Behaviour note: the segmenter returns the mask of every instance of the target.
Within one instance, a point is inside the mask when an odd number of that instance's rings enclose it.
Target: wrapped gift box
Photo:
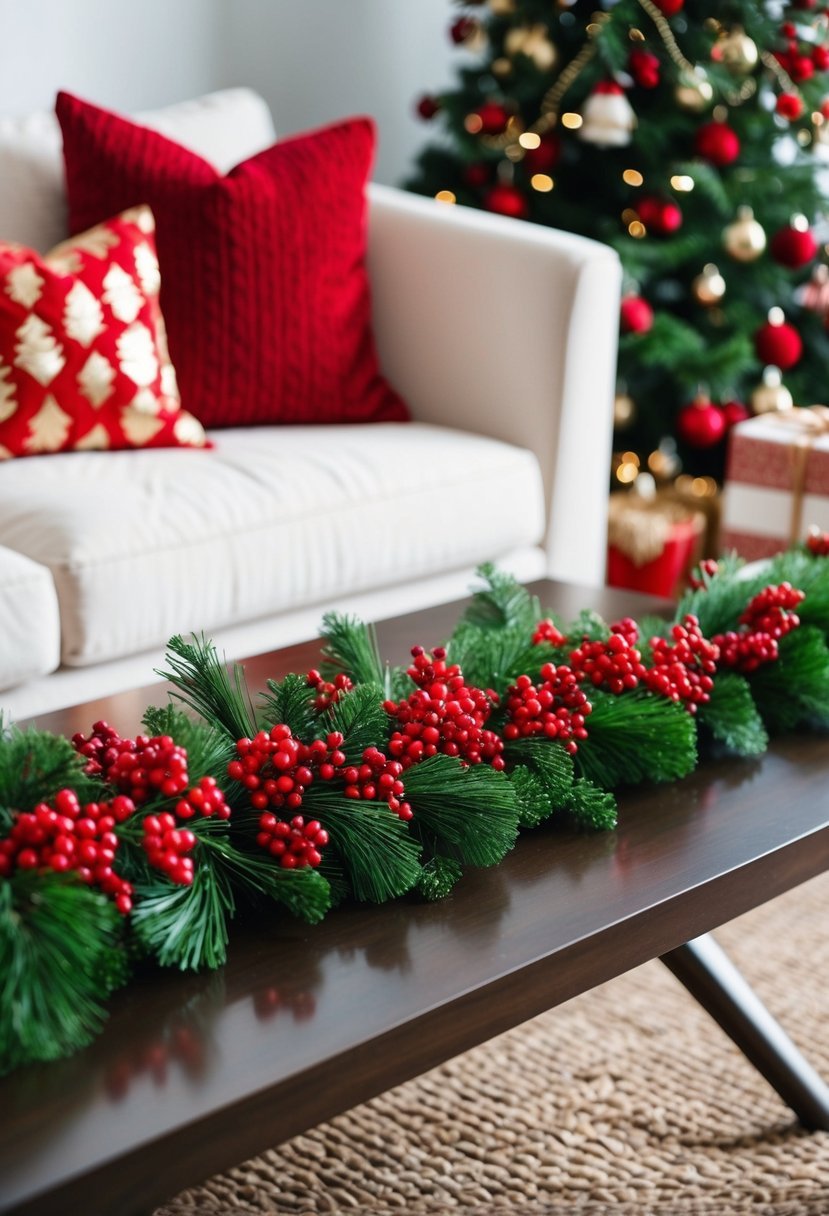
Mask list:
[[[609,586],[637,590],[664,597],[675,597],[685,577],[699,556],[701,538],[705,528],[705,518],[702,512],[688,508],[666,493],[645,498],[634,492],[611,493],[609,506],[607,582]]]
[[[829,531],[829,407],[814,406],[775,414],[764,414],[735,425],[730,436],[724,494],[721,545],[723,550],[734,549],[748,561],[768,557],[805,538],[810,528],[816,526],[822,531]]]

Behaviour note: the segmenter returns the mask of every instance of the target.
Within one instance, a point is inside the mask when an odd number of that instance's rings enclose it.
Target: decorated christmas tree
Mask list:
[[[687,473],[722,475],[727,428],[748,414],[822,401],[829,362],[829,270],[819,232],[821,147],[829,142],[829,10],[816,0],[793,3],[717,3],[712,0],[607,0],[598,12],[595,0],[466,0],[448,32],[464,54],[455,88],[418,101],[420,115],[440,127],[440,136],[421,153],[411,190],[593,237],[614,246],[622,260],[625,278],[615,419],[617,447],[633,454],[615,467],[620,481],[632,481],[639,467],[669,478],[677,471],[676,446]]]

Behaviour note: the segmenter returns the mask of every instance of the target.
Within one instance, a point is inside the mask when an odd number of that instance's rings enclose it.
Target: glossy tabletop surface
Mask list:
[[[576,835],[545,827],[525,835],[500,867],[468,873],[448,899],[432,905],[407,898],[379,908],[345,906],[313,929],[271,912],[235,925],[227,965],[220,972],[193,976],[148,970],[114,998],[107,1030],[93,1046],[68,1061],[21,1070],[0,1082],[0,1210],[138,1212],[205,1177],[312,1125],[639,963],[661,954],[826,869],[829,861],[829,739],[803,736],[781,740],[759,761],[712,761],[681,783],[627,792],[620,797],[620,827],[614,834]],[[401,660],[411,643],[437,644],[459,614],[455,607],[420,613],[379,627],[381,646],[391,660]],[[86,728],[101,713],[126,733],[158,689],[93,707],[41,720],[56,729]],[[317,649],[310,643],[249,664],[252,683],[314,664]],[[587,594],[546,584],[543,601],[567,615],[588,603]],[[592,594],[593,603],[612,616],[641,609],[634,597]]]

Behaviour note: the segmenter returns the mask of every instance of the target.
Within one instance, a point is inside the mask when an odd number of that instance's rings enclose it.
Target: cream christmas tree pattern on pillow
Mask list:
[[[0,241],[0,458],[62,451],[155,446],[206,446],[206,436],[196,417],[182,409],[159,303],[160,279],[154,241],[154,221],[149,207],[136,207],[60,245],[44,256],[16,244]]]

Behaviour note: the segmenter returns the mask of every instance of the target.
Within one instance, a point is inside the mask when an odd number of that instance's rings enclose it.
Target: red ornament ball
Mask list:
[[[678,230],[682,224],[682,213],[679,207],[675,202],[654,196],[645,196],[638,201],[636,209],[641,221],[649,231],[658,235],[669,235]]]
[[[501,104],[494,102],[485,102],[475,112],[481,123],[480,132],[489,135],[499,135],[505,130],[509,117],[507,110]]]
[[[431,120],[440,110],[440,104],[436,98],[428,94],[421,96],[416,105],[416,110],[419,116],[425,120]]]
[[[634,81],[638,86],[648,89],[656,88],[660,82],[660,60],[655,54],[643,49],[632,49],[628,61],[628,68]]]
[[[796,365],[803,353],[803,342],[797,330],[791,325],[785,322],[774,324],[767,322],[755,332],[755,347],[758,357],[763,364],[776,366],[782,370],[786,370]]]
[[[802,229],[791,225],[787,225],[776,233],[770,243],[770,251],[774,259],[780,264],[791,269],[798,269],[804,266],[814,258],[818,251],[818,244],[809,228]]]
[[[620,325],[623,333],[645,334],[653,327],[653,311],[649,303],[641,297],[636,295],[631,295],[623,298],[621,302],[620,315]]]
[[[558,165],[562,148],[560,136],[554,132],[542,137],[537,148],[526,149],[522,163],[531,174],[548,173]]]
[[[727,123],[712,121],[701,126],[696,133],[694,144],[696,154],[702,158],[719,167],[724,167],[734,162],[740,154],[740,142],[736,133]]]
[[[684,0],[655,0],[656,6],[667,18],[675,15],[681,11],[684,5]]]
[[[464,16],[461,16],[451,24],[449,32],[452,42],[458,45],[462,44],[475,33],[479,24],[476,19]]]
[[[463,171],[463,179],[466,185],[474,189],[483,187],[490,181],[491,175],[490,167],[486,163],[480,162],[475,162],[466,166]]]
[[[677,415],[676,431],[680,439],[690,447],[697,448],[706,448],[714,446],[723,438],[727,426],[725,413],[720,407],[714,404],[706,397],[699,397],[682,408]]]
[[[776,104],[776,113],[789,121],[794,121],[800,118],[804,109],[803,102],[799,95],[792,93],[784,92],[778,96]]]
[[[812,61],[814,66],[817,71],[826,71],[829,67],[829,47],[822,45],[818,45],[813,48],[812,55]]]
[[[750,411],[744,403],[735,400],[724,402],[721,408],[724,415],[727,429],[729,429],[738,423],[746,420],[751,416]]]
[[[796,83],[800,83],[811,78],[814,74],[815,69],[815,65],[812,59],[808,55],[790,54],[787,63],[787,69],[791,77]]]
[[[527,200],[520,190],[513,186],[506,184],[500,184],[492,187],[485,196],[484,203],[485,208],[496,213],[514,218],[525,218],[529,211]]]

